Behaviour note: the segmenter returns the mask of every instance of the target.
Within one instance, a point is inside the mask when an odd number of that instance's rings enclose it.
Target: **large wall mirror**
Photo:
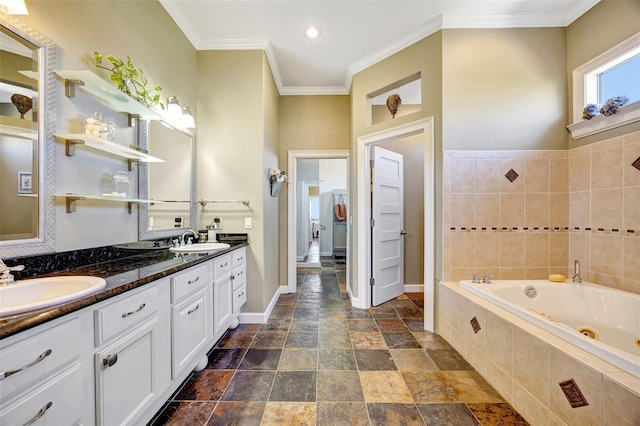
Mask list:
[[[53,195],[54,187],[54,151],[53,130],[55,125],[54,84],[55,45],[50,39],[8,15],[0,14],[0,258],[13,257],[51,252],[55,251],[55,232]]]
[[[190,228],[196,228],[195,184],[194,141],[193,136],[165,122],[159,121],[141,122],[141,134],[140,143],[151,155],[165,161],[159,162],[140,163],[139,192],[141,198],[158,201],[157,203],[141,205],[140,212],[139,228],[140,240],[146,240],[171,236]]]

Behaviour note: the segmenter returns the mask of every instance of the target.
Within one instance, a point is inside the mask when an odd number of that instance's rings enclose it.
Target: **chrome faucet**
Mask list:
[[[493,275],[494,274],[486,273],[483,278],[482,283],[489,284],[491,284],[491,277],[493,277]]]
[[[582,279],[580,275],[580,264],[579,260],[575,260],[574,263],[574,271],[575,273],[573,277],[573,282],[576,283],[582,283]]]
[[[481,283],[480,279],[477,274],[473,273],[470,273],[468,276],[472,278],[472,283]]]
[[[8,285],[15,284],[14,276],[10,272],[16,271],[20,271],[24,270],[24,265],[17,265],[12,267],[8,267],[0,258],[0,286],[4,286]]]
[[[185,242],[185,238],[187,234],[192,234],[197,240],[198,236],[197,232],[192,229],[187,229],[181,236],[180,241],[180,245],[183,246],[186,244],[191,244],[191,240],[187,243]]]

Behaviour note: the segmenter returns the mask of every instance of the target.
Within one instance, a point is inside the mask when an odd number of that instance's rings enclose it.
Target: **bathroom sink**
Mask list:
[[[21,313],[52,306],[78,299],[96,292],[106,287],[106,282],[103,278],[88,276],[59,276],[21,280],[13,284],[0,287],[0,316],[4,316]]]
[[[175,252],[182,253],[202,253],[209,252],[226,249],[230,248],[230,245],[226,243],[212,242],[202,243],[181,246],[179,247],[172,247],[168,250]]]

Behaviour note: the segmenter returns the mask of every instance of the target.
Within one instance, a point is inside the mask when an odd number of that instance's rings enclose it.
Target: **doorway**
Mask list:
[[[334,199],[344,200],[345,212],[348,208],[348,165],[349,151],[299,151],[288,152],[289,187],[288,196],[288,219],[287,292],[292,293],[297,291],[297,266],[320,267],[323,257],[330,257],[335,260],[337,250],[335,244],[343,240],[342,255],[345,260],[349,253],[347,236],[348,228],[346,219],[338,220],[335,213]],[[337,235],[334,226],[338,221],[342,226],[345,235]],[[306,262],[314,258],[316,249],[320,258],[318,262]],[[342,199],[335,196],[336,191],[343,195]],[[347,281],[349,267],[347,263]],[[316,204],[319,211],[314,211]]]
[[[374,145],[415,136],[419,139],[424,148],[423,176],[424,180],[423,221],[423,274],[425,309],[424,330],[434,331],[435,325],[435,270],[434,266],[435,216],[433,118],[428,118],[389,129],[359,137],[357,141],[357,169],[356,174],[358,191],[355,198],[357,215],[355,242],[355,256],[353,263],[356,269],[355,280],[350,290],[356,295],[352,299],[353,305],[362,308],[370,308],[371,290],[369,279],[371,267],[370,255],[366,249],[371,246],[370,220],[371,214],[369,192],[363,189],[369,188],[369,148]]]

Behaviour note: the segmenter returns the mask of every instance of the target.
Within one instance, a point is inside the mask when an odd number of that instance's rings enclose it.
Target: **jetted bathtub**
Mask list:
[[[542,280],[505,281],[495,281],[490,284],[477,284],[470,281],[460,281],[461,287],[509,311],[547,331],[597,356],[623,370],[640,378],[640,295],[633,294],[586,282],[575,284],[571,282],[559,283]]]

